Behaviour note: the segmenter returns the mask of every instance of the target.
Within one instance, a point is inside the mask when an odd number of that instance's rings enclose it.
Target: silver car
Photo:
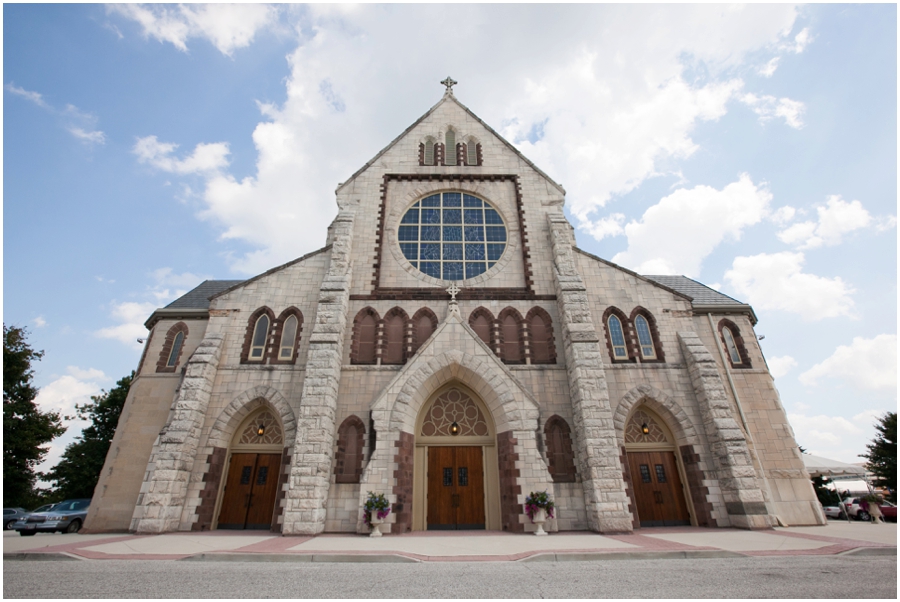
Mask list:
[[[88,511],[91,499],[74,499],[61,502],[46,511],[32,513],[16,521],[11,527],[19,532],[21,536],[29,536],[34,535],[38,532],[53,532],[58,531],[66,533],[74,533],[80,530]]]
[[[22,508],[17,507],[13,508],[3,508],[3,530],[7,530],[11,529],[13,523],[20,518],[27,516],[29,512]]]

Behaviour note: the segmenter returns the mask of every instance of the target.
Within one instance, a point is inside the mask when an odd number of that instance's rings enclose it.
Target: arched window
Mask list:
[[[364,423],[356,416],[352,415],[343,421],[338,429],[337,448],[335,455],[335,483],[359,483],[362,471],[362,466],[365,431]]]
[[[184,332],[178,332],[175,337],[169,357],[166,363],[166,367],[175,367],[184,341]]]
[[[264,359],[268,332],[270,323],[267,315],[263,314],[257,320],[254,328],[249,357],[253,361],[260,361]]]
[[[427,137],[424,143],[423,160],[423,164],[427,166],[431,166],[435,164],[435,141],[432,137]]]
[[[524,363],[524,347],[521,334],[521,328],[522,320],[520,315],[514,308],[506,308],[499,317],[501,327],[502,347],[502,359],[504,363],[513,364],[519,364]]]
[[[494,322],[493,316],[490,311],[482,307],[478,307],[469,317],[469,325],[486,345],[493,350],[492,339],[493,322]]]
[[[466,165],[472,166],[477,165],[477,144],[474,139],[470,138],[466,144],[465,149]]]
[[[291,307],[283,311],[276,323],[275,332],[276,340],[278,340],[277,354],[273,362],[286,363],[293,363],[296,358],[296,353],[302,329],[303,319],[302,313],[298,309]]]
[[[549,471],[554,482],[574,482],[576,478],[576,473],[571,435],[571,431],[566,421],[556,414],[547,420],[544,431],[546,444],[546,452],[549,463]]]
[[[448,129],[445,135],[445,165],[450,165],[452,166],[457,164],[456,149],[456,132],[451,128]]]
[[[619,317],[613,314],[609,316],[607,322],[609,335],[611,342],[614,360],[624,360],[628,359],[627,349],[622,322]]]
[[[724,319],[719,322],[718,328],[725,347],[726,355],[730,363],[732,368],[751,368],[749,356],[738,328],[731,320]]]
[[[178,322],[167,331],[165,340],[157,363],[156,372],[161,373],[170,372],[174,372],[180,360],[184,346],[185,339],[189,331],[187,325],[182,322]]]
[[[428,308],[422,308],[413,316],[413,342],[412,349],[413,353],[417,352],[420,347],[428,340],[434,332],[437,326],[437,319],[434,313]]]
[[[354,321],[353,342],[351,349],[351,364],[376,364],[376,349],[377,327],[379,319],[378,315],[372,308],[364,308],[357,315]]]
[[[405,312],[399,308],[394,308],[385,316],[384,323],[384,348],[382,359],[382,364],[403,364],[406,360],[406,327],[408,322],[408,318]]]
[[[556,364],[556,354],[550,317],[543,308],[535,307],[528,314],[526,318],[530,334],[530,346],[531,360],[532,364]]]
[[[643,315],[637,315],[634,321],[641,352],[642,359],[656,359],[656,354],[648,321]]]

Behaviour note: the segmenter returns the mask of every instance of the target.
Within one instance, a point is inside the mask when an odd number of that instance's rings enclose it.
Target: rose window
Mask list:
[[[490,204],[472,195],[456,192],[444,192],[429,196],[415,203],[403,216],[398,232],[398,239],[402,253],[412,266],[432,277],[445,280],[461,280],[481,275],[496,264],[506,248],[507,232],[501,216]]]

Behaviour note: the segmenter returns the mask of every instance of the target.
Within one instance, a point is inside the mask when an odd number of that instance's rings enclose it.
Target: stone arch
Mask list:
[[[675,402],[665,393],[649,385],[644,384],[632,389],[622,397],[613,417],[619,447],[624,445],[624,434],[626,422],[632,411],[640,405],[645,405],[663,419],[675,438],[676,445],[681,444],[697,445],[701,442],[691,420],[680,405]]]
[[[411,323],[407,312],[399,307],[394,307],[387,312],[382,320],[382,334],[381,339],[377,344],[381,350],[382,364],[405,364],[408,357],[408,336]],[[391,326],[399,326],[399,332],[393,332]]]
[[[386,420],[388,429],[414,433],[418,413],[424,405],[441,386],[455,380],[460,381],[477,393],[493,417],[497,432],[512,430],[535,430],[537,425],[539,405],[527,390],[519,386],[505,367],[500,364],[480,359],[457,350],[452,350],[436,356],[425,362],[407,377],[397,393],[395,387],[388,387],[372,406],[378,422]]]
[[[437,329],[438,324],[438,320],[434,312],[429,307],[422,307],[414,315],[412,319],[412,354],[416,353],[421,346],[432,336]],[[430,324],[430,332],[428,336],[424,336],[425,332],[420,326],[422,321],[427,319]]]
[[[274,411],[281,421],[284,434],[284,446],[293,446],[296,430],[296,419],[293,411],[282,394],[273,388],[265,386],[257,386],[242,393],[223,409],[213,426],[210,432],[207,445],[213,447],[228,448],[234,431],[251,412],[263,406],[269,406]]]
[[[512,307],[506,307],[499,314],[497,320],[499,327],[499,340],[497,344],[500,348],[503,362],[509,364],[525,364],[524,321],[519,311]]]

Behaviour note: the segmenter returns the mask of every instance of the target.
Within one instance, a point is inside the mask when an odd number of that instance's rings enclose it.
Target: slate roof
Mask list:
[[[701,283],[684,276],[660,275],[646,275],[644,277],[692,298],[692,304],[696,306],[725,305],[746,305],[746,304],[721,293]]]
[[[166,306],[165,309],[208,309],[210,304],[210,297],[211,297],[227,289],[243,282],[242,280],[206,280],[193,289]]]

